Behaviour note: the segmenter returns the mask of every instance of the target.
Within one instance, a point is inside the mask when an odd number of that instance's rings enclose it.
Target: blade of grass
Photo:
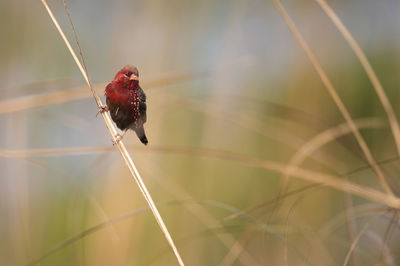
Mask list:
[[[397,150],[400,157],[400,129],[399,124],[391,104],[383,88],[381,83],[378,78],[369,61],[361,48],[341,20],[327,3],[325,0],[316,0],[316,1],[331,20],[348,43],[353,51],[356,55],[365,71],[373,86],[378,97],[379,98],[386,113],[391,127]]]
[[[400,208],[400,198],[382,192],[377,190],[342,179],[336,176],[315,171],[303,169],[298,167],[292,167],[288,169],[293,172],[293,177],[313,183],[322,184],[340,191],[347,192],[361,197],[376,202],[395,208]],[[262,159],[231,152],[213,149],[182,147],[173,147],[163,146],[155,147],[141,148],[145,151],[153,151],[169,153],[173,152],[175,153],[190,154],[241,163],[247,166],[257,168],[264,169],[282,174],[287,171],[287,164]],[[38,156],[61,155],[65,155],[65,152],[59,153],[64,149],[37,149],[39,150],[19,151],[0,150],[0,156],[7,157],[17,157]],[[74,152],[90,153],[101,152],[107,152],[113,149],[110,147],[85,147],[87,148],[77,147]],[[70,154],[74,153],[73,147],[66,150]]]
[[[388,250],[387,243],[388,242],[391,235],[392,235],[395,223],[398,219],[398,214],[399,214],[397,210],[394,210],[393,212],[392,219],[390,219],[390,220],[384,234],[382,243],[381,248],[380,255],[380,259],[378,260],[382,261],[387,264],[390,265],[389,261],[391,256],[389,256],[390,251]]]
[[[304,186],[286,193],[282,195],[276,197],[270,200],[265,201],[252,207],[242,210],[237,213],[235,213],[224,218],[224,221],[228,221],[234,219],[235,219],[239,216],[245,214],[249,214],[249,213],[259,209],[270,205],[275,204],[284,199],[291,196],[303,193],[312,189],[319,188],[323,185],[320,184],[313,184],[305,186]]]
[[[346,122],[339,125],[325,130],[318,134],[314,137],[301,146],[291,158],[288,163],[288,169],[294,166],[298,166],[302,164],[306,158],[319,149],[323,146],[336,139],[347,134],[351,133],[351,129]],[[373,128],[379,128],[385,126],[384,120],[377,118],[362,118],[364,119],[355,120],[353,121],[358,129]],[[282,187],[286,187],[288,180],[292,173],[288,170],[283,177],[284,186]]]
[[[368,221],[360,231],[356,237],[351,245],[349,250],[344,261],[343,266],[347,266],[349,262],[351,256],[358,243],[361,238],[361,237],[366,231],[371,224],[373,220],[374,220],[378,217],[374,216]]]
[[[241,214],[240,216],[241,216],[252,222],[262,229],[264,231],[272,235],[281,241],[285,244],[285,247],[289,248],[292,252],[293,253],[302,260],[304,264],[310,265],[314,265],[302,254],[292,245],[288,242],[286,242],[286,241],[282,235],[278,234],[270,228],[269,224],[264,222],[261,222],[261,220],[249,215],[245,214]],[[238,213],[241,211],[239,210],[231,207],[225,204],[221,203],[211,200],[209,200],[210,203],[214,202],[214,205],[224,209],[229,210],[233,213]],[[228,257],[230,256],[226,256],[226,258],[229,260],[225,262],[227,263],[232,262],[233,265],[235,258],[232,258],[228,259]],[[225,264],[224,259],[220,265],[232,265],[230,264]],[[232,249],[230,250],[232,250],[236,247],[232,247]],[[233,255],[235,254],[234,252]]]
[[[144,207],[142,208],[136,209],[115,217],[103,222],[93,226],[70,238],[56,245],[49,250],[38,258],[30,262],[29,265],[35,265],[41,262],[48,257],[60,250],[86,237],[107,227],[132,217],[143,213],[148,211],[150,207]],[[170,201],[156,204],[160,207],[175,205],[205,205],[210,206],[230,212],[238,212],[238,210],[226,204],[220,202],[207,200],[200,201],[194,200],[181,200],[177,201]],[[270,226],[249,215],[240,215],[245,218],[249,221],[257,225],[264,231],[271,234],[281,241],[284,241],[282,237],[277,233],[270,228]],[[293,246],[288,243],[284,243],[298,256],[306,262],[310,264],[306,259],[302,257],[301,253]],[[218,230],[227,227],[221,224],[217,225],[216,223],[216,227],[209,228],[207,231]],[[187,236],[185,239],[181,239],[180,242],[186,243]],[[257,265],[253,263],[252,265]]]
[[[287,243],[289,239],[289,222],[291,215],[295,213],[295,209],[298,204],[309,194],[304,194],[299,195],[299,196],[294,202],[289,209],[286,219],[284,233],[284,238]],[[284,256],[283,254],[284,261],[283,265],[287,266],[288,264],[288,251],[287,246],[284,246],[283,250]],[[278,198],[280,197],[278,194]]]
[[[392,209],[384,206],[378,205],[375,203],[364,203],[366,204],[361,204],[351,207],[353,216],[351,218],[354,220],[365,220],[364,218],[373,216],[379,214],[382,218],[386,218],[384,215],[389,213]],[[328,239],[335,235],[335,231],[345,224],[347,218],[345,212],[341,212],[331,217],[318,231],[318,234],[324,239]]]
[[[173,181],[175,178],[163,178],[164,173],[160,170],[154,167],[154,165],[149,159],[143,166],[143,171],[145,171],[148,177],[157,178],[157,183],[163,187],[172,195],[177,199],[188,200],[194,200],[192,195],[190,194],[184,189]],[[245,249],[245,246],[237,242],[236,237],[228,232],[220,234],[215,234],[216,238],[229,250],[232,250],[233,255],[238,258],[240,265],[247,266],[260,265],[251,253]],[[195,216],[197,220],[205,225],[208,229],[217,228],[222,228],[223,226],[219,220],[200,204],[194,204],[192,205],[185,205],[184,207],[191,213]],[[234,250],[230,249],[234,246],[235,248]],[[191,154],[187,154],[188,158]],[[222,265],[219,262],[218,265]]]
[[[170,179],[166,178],[162,178],[163,173],[154,168],[151,163],[148,170],[144,169],[147,174],[147,177],[158,177],[157,182],[161,185],[177,198],[183,201],[196,201],[191,195],[177,185]],[[209,229],[218,228],[223,227],[222,223],[218,220],[205,209],[203,205],[199,204],[191,205],[187,204],[182,205]],[[43,168],[47,172],[54,176],[60,177],[61,175],[64,179],[73,180],[68,174],[61,171],[35,159],[36,158],[27,157],[23,158],[19,156],[19,159],[23,159],[30,164]],[[250,253],[242,247],[238,246],[236,255],[242,265],[258,265]],[[82,194],[86,196],[95,209],[99,214],[99,218],[105,221],[110,219],[93,196],[88,195],[87,191],[82,190]],[[225,234],[216,234],[216,236],[229,250],[235,243],[235,239],[231,234],[227,233]],[[88,168],[92,170],[90,174],[96,176],[100,170],[98,169],[93,170],[93,167],[102,163],[102,160],[110,154],[108,153],[103,153],[98,159],[91,163],[91,167]],[[116,232],[112,224],[110,224],[110,233],[111,239],[114,243],[120,240]],[[112,147],[104,147],[104,149],[110,148],[107,151],[112,151]],[[67,154],[81,155],[81,153],[69,153]],[[62,149],[58,150],[60,156],[62,153]],[[4,155],[0,149],[0,157]],[[81,176],[85,176],[86,173],[82,173]],[[3,157],[6,158],[13,158],[11,157]],[[149,176],[149,170],[151,171]]]
[[[5,100],[0,102],[0,114],[5,114],[30,109],[36,107],[47,106],[53,104],[58,104],[65,103],[71,101],[78,100],[90,97],[90,91],[89,93],[86,86],[84,87],[76,88],[62,91],[46,93],[32,95],[26,96]]]
[[[338,138],[351,132],[351,130],[346,122],[335,127],[326,130],[320,133],[302,146],[292,157],[289,162],[289,166],[295,166],[299,165],[309,156],[324,145]],[[385,124],[381,119],[377,118],[369,118],[365,119],[354,120],[354,121],[359,129],[366,128],[377,127],[381,127],[385,125]],[[351,243],[353,240],[352,234],[353,225],[350,220],[347,224],[348,233]],[[283,187],[285,188],[290,177],[292,173],[287,172],[283,179]],[[345,196],[345,202],[348,204],[352,203],[351,195],[347,194],[343,196]],[[346,208],[345,212],[348,216],[351,209]],[[354,262],[356,260],[356,256],[352,256]],[[287,251],[286,247],[284,250]]]
[[[165,224],[140,175],[123,142],[121,141],[117,141],[117,131],[108,113],[104,112],[100,112],[104,121],[121,155],[131,174],[147,202],[155,218],[174,253],[180,265],[185,265]],[[82,61],[82,65],[62,30],[47,3],[45,0],[41,0],[45,8],[65,43],[83,76],[91,91],[99,109],[103,106],[101,99],[97,95],[91,83],[83,59]],[[74,28],[64,1],[63,2],[72,26]],[[79,46],[75,31],[74,32],[75,39]],[[81,57],[83,58],[81,51],[80,50]]]
[[[108,226],[128,218],[144,212],[150,209],[148,207],[144,207],[139,209],[138,209],[116,217],[110,219],[105,222],[101,223],[90,228],[70,238],[55,246],[43,254],[38,258],[34,260],[33,260],[27,265],[35,265],[41,262],[48,257],[58,251],[72,244],[88,235],[89,235],[98,231]]]
[[[323,187],[323,184],[312,184],[310,185],[304,186],[286,193],[281,196],[278,196],[270,200],[265,201],[250,208],[243,210],[236,214],[236,213],[231,215],[224,218],[224,220],[229,220],[237,218],[239,214],[247,214],[251,212],[253,212],[259,209],[279,202],[287,197],[299,194],[300,193],[304,193],[309,190],[314,189],[318,189]],[[369,166],[363,166],[354,169],[342,174],[339,175],[343,177],[348,177],[353,174],[364,170],[369,169]],[[391,158],[377,162],[379,165],[390,163],[398,160],[399,159],[396,155],[396,157]]]
[[[347,194],[343,194],[345,219],[345,225],[347,238],[349,243],[351,243],[354,241],[357,230],[358,225],[357,224],[352,217],[354,217],[353,208],[355,204],[354,203],[353,197],[351,194],[345,193]],[[359,265],[357,256],[352,256],[352,262],[351,260],[352,265]]]
[[[294,23],[291,19],[279,0],[272,0],[275,6],[288,26],[297,41],[306,54],[324,84],[345,120],[349,125],[367,160],[369,164],[374,171],[377,175],[382,187],[388,194],[393,196],[393,193],[385,178],[383,173],[379,166],[377,165],[373,156],[364,139],[357,128],[348,111],[322,67],[314,54],[311,50],[306,42],[297,29]]]

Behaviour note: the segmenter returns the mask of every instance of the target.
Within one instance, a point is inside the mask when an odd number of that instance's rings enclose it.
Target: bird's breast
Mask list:
[[[117,105],[121,108],[125,108],[130,111],[128,112],[134,113],[139,112],[139,96],[137,90],[138,89],[128,89],[120,84],[116,84],[110,83],[106,88],[105,95],[113,105]]]

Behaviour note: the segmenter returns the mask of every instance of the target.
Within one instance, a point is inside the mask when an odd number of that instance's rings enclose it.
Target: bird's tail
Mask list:
[[[143,144],[147,145],[148,143],[147,136],[146,138],[145,132],[143,126],[142,127],[136,128],[135,131],[138,137]]]

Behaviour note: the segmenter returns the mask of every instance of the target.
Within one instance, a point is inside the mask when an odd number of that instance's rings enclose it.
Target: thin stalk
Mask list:
[[[361,48],[341,20],[332,9],[326,2],[325,0],[315,0],[321,7],[327,15],[332,21],[343,36],[344,37],[359,60],[366,73],[372,84],[378,97],[379,98],[386,113],[391,127],[397,150],[397,151],[400,156],[400,128],[394,111],[380,81],[379,80],[369,61]]]
[[[351,130],[364,154],[370,166],[377,175],[382,187],[389,195],[393,196],[393,193],[388,183],[387,182],[381,169],[377,164],[370,150],[361,134],[355,124],[349,112],[345,106],[333,85],[314,54],[298,30],[279,0],[272,0],[275,6],[288,26],[293,35],[297,41],[308,57],[319,76],[321,80],[331,96],[333,100],[337,106],[343,117],[348,124]]]
[[[329,128],[321,132],[308,141],[302,145],[290,159],[288,163],[288,168],[291,166],[298,166],[302,164],[305,160],[318,150],[319,150],[325,145],[335,140],[339,139],[339,137],[346,135],[352,132],[347,122],[345,122],[337,126]],[[375,118],[368,118],[364,119],[353,120],[359,130],[369,128],[379,128],[385,126],[383,119]],[[283,187],[287,186],[289,179],[292,173],[288,171],[283,177]]]
[[[356,237],[351,245],[349,250],[348,251],[344,261],[343,266],[347,266],[349,262],[351,256],[356,247],[360,240],[363,234],[365,233],[372,222],[374,220],[378,217],[374,216],[368,221],[360,231]]]
[[[282,174],[286,173],[287,170],[292,171],[294,178],[307,181],[316,184],[324,185],[335,189],[339,191],[346,192],[396,209],[400,209],[400,198],[396,197],[366,186],[357,184],[346,180],[338,176],[292,166],[288,169],[288,165],[286,164],[258,158],[221,150],[201,148],[179,147],[147,147],[145,151],[153,151],[169,153],[188,154],[229,161],[233,163],[237,162],[250,167],[258,168],[276,172]],[[19,158],[23,158],[33,156],[48,156],[73,154],[77,152],[82,153],[89,153],[110,151],[110,148],[105,147],[77,147],[74,152],[74,148],[64,149],[45,149],[21,151],[0,150],[0,157]],[[365,168],[360,168],[346,173],[348,175],[364,169]],[[383,163],[397,159],[397,157],[381,162]]]
[[[156,220],[165,236],[175,255],[179,263],[179,265],[183,266],[184,264],[182,259],[165,224],[144,183],[134,163],[125,147],[124,143],[121,140],[117,141],[118,132],[113,123],[108,113],[104,112],[101,112],[104,121],[112,137],[112,138],[131,174],[138,186],[149,206]],[[86,70],[86,67],[83,66],[79,60],[57,21],[48,5],[47,4],[46,0],[41,0],[45,8],[66,45],[70,52],[91,91],[99,109],[103,106],[101,99],[97,95],[93,87]],[[67,10],[66,8],[67,13],[69,14]]]

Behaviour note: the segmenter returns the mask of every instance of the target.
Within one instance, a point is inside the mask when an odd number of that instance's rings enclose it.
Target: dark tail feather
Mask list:
[[[138,137],[143,144],[147,145],[148,143],[147,137],[146,137],[143,126],[139,128],[134,129],[136,130],[135,131]]]
[[[148,143],[147,137],[145,135],[141,137],[140,140],[144,145],[147,145]]]

